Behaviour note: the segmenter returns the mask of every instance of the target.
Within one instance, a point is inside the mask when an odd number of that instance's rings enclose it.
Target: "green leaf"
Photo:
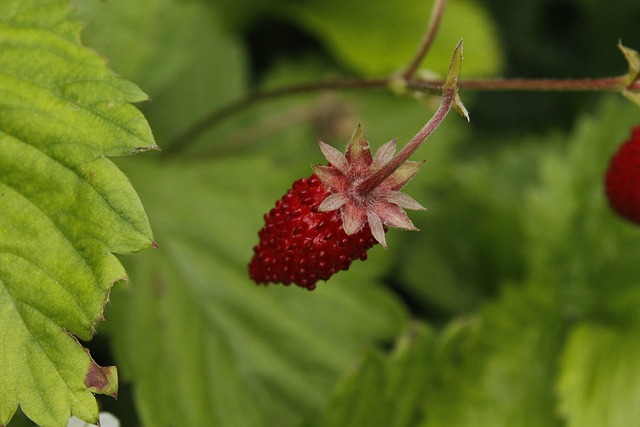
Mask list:
[[[640,349],[639,333],[637,329],[626,330],[603,325],[584,323],[574,328],[569,338],[561,360],[561,372],[558,384],[560,413],[567,419],[567,427],[607,426],[611,427],[635,425],[640,419],[640,363],[638,356]]]
[[[454,332],[445,330],[445,334],[450,336],[448,344],[442,346],[437,361],[437,374],[426,398],[428,405],[427,416],[422,426],[428,427],[447,426],[528,426],[535,427],[560,425],[554,410],[555,401],[553,394],[556,358],[561,348],[564,324],[558,304],[546,295],[529,288],[521,289],[509,286],[495,302],[487,306],[464,327],[454,323],[449,326]]]
[[[103,60],[78,43],[78,22],[71,15],[66,1],[12,0],[0,4],[0,177],[0,349],[0,425],[6,425],[19,405],[28,417],[43,426],[65,425],[71,413],[88,422],[97,421],[98,409],[92,393],[115,395],[117,388],[117,374],[114,367],[100,368],[73,336],[90,340],[113,282],[126,278],[126,273],[113,253],[132,253],[150,247],[152,242],[149,224],[137,195],[124,175],[104,156],[125,154],[156,148],[150,130],[143,116],[129,103],[146,99],[146,95],[134,85],[116,77],[107,69]]]
[[[302,3],[298,2],[287,4],[288,15],[318,35],[325,43],[347,66],[367,75],[387,74],[402,69],[413,57],[428,23],[433,2],[418,0],[405,0],[389,2],[372,2],[364,0],[313,0]],[[499,70],[502,61],[492,23],[486,12],[478,5],[469,1],[448,2],[437,38],[423,66],[446,76],[451,56],[451,51],[462,37],[465,42],[465,55],[464,76],[493,74]]]
[[[136,399],[142,420],[148,425],[165,426],[176,424],[220,426],[233,425],[253,426],[294,425],[304,416],[320,412],[335,381],[359,358],[361,349],[395,336],[405,325],[406,313],[399,303],[375,281],[385,263],[383,249],[373,250],[367,264],[357,263],[311,292],[279,285],[257,286],[248,278],[247,265],[262,221],[261,217],[294,179],[286,162],[279,160],[247,157],[204,162],[149,163],[132,165],[131,175],[150,211],[160,250],[138,256],[128,269],[134,286],[112,295],[111,329],[118,362],[125,376],[135,382]]]
[[[426,391],[431,381],[436,367],[434,363],[434,334],[423,325],[415,324],[411,329],[400,337],[393,352],[387,357],[378,352],[369,352],[362,364],[339,385],[324,413],[320,426],[412,427],[423,417],[426,401]]]

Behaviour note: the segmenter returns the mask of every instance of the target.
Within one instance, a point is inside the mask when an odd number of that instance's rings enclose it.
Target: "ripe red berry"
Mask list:
[[[281,282],[287,284],[292,283],[314,290],[317,279],[327,279],[338,270],[346,269],[354,259],[366,257],[366,252],[376,241],[386,248],[385,232],[387,226],[411,230],[417,230],[403,209],[426,209],[410,197],[399,191],[417,172],[421,163],[409,161],[410,157],[439,125],[453,106],[468,119],[468,114],[456,92],[462,61],[462,41],[456,47],[443,89],[443,98],[434,115],[396,155],[396,139],[381,146],[373,157],[359,125],[351,138],[344,154],[319,140],[319,147],[330,164],[314,167],[314,174],[309,179],[297,181],[292,188],[265,217],[265,225],[259,233],[260,241],[254,248],[254,255],[249,264],[250,277],[258,283]]]
[[[367,259],[367,250],[376,243],[368,227],[364,227],[358,232],[349,236],[344,232],[339,211],[319,212],[317,207],[330,195],[314,173],[310,178],[304,178],[294,182],[293,187],[282,197],[265,217],[265,225],[259,232],[260,243],[254,248],[254,256],[249,265],[250,277],[258,283],[278,282],[287,285],[293,283],[311,290],[315,288],[317,280],[326,280],[339,270],[347,270],[354,259]]]
[[[632,128],[632,134],[631,138],[620,146],[617,152],[612,158],[606,174],[605,184],[607,197],[612,208],[621,216],[634,223],[640,224],[640,126]]]
[[[265,224],[259,233],[260,242],[254,247],[254,255],[249,264],[249,275],[257,284],[273,282],[287,285],[293,283],[310,290],[314,289],[318,280],[326,280],[336,272],[348,269],[354,259],[366,259],[368,249],[378,242],[386,248],[385,233],[388,226],[412,230],[417,230],[402,208],[413,209],[425,209],[414,200],[398,190],[408,182],[419,169],[420,163],[407,161],[389,168],[395,154],[395,140],[383,145],[372,158],[368,144],[358,126],[347,147],[346,155],[319,140],[320,147],[330,165],[314,167],[315,172],[311,177],[298,180],[269,213],[264,216]]]

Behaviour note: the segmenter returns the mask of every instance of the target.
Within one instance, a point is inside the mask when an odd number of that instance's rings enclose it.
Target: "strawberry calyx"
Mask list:
[[[394,139],[380,147],[374,157],[359,125],[352,136],[344,154],[322,141],[318,141],[321,150],[329,162],[328,166],[315,166],[314,171],[330,194],[323,200],[318,208],[319,212],[340,211],[344,230],[347,235],[355,234],[368,224],[373,236],[383,247],[387,248],[384,225],[409,230],[417,230],[403,209],[426,210],[423,206],[406,194],[399,191],[417,172],[423,162],[405,161],[379,183],[371,187],[362,188],[362,183],[387,166],[394,157],[396,149],[396,140]]]

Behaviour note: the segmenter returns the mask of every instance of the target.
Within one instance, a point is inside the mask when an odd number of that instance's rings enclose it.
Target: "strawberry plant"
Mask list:
[[[625,0],[604,7],[597,2],[507,1],[224,0],[2,0],[0,14],[0,426],[71,426],[86,423],[131,426],[640,426],[640,367],[637,363],[640,291],[638,199],[640,67],[637,0]]]

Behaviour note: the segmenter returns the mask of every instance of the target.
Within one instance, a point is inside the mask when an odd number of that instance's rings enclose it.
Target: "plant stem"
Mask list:
[[[172,140],[162,152],[162,156],[174,156],[187,150],[195,141],[199,137],[229,117],[259,103],[287,96],[312,93],[326,90],[357,89],[386,89],[391,82],[391,78],[357,80],[349,79],[300,84],[269,90],[258,91],[209,114]],[[459,89],[485,91],[500,91],[507,90],[530,91],[620,91],[623,87],[625,76],[589,79],[484,79],[459,80],[458,85]],[[425,80],[412,78],[407,80],[406,88],[410,90],[435,94],[442,93],[444,80]],[[640,78],[626,88],[631,91],[640,91]]]
[[[622,89],[626,76],[620,76],[616,77],[573,79],[508,79],[504,78],[498,79],[480,79],[460,80],[458,84],[459,88],[470,90],[498,91],[505,90],[532,91],[617,91]],[[427,90],[432,91],[433,89],[443,85],[444,81],[440,81],[432,80],[428,81],[422,80],[410,80],[407,85],[408,88],[416,90]],[[626,88],[632,91],[640,90],[640,80],[637,80]]]
[[[425,58],[437,34],[444,12],[446,5],[446,0],[435,0],[431,13],[430,20],[426,31],[424,37],[416,54],[412,60],[401,75],[405,80],[409,80],[412,77],[419,66]]]
[[[398,169],[402,164],[406,162],[409,158],[420,146],[436,129],[446,116],[452,107],[456,88],[451,88],[444,92],[442,100],[439,107],[431,118],[425,125],[396,155],[392,160],[379,170],[360,183],[357,188],[358,194],[365,194],[374,189]]]

